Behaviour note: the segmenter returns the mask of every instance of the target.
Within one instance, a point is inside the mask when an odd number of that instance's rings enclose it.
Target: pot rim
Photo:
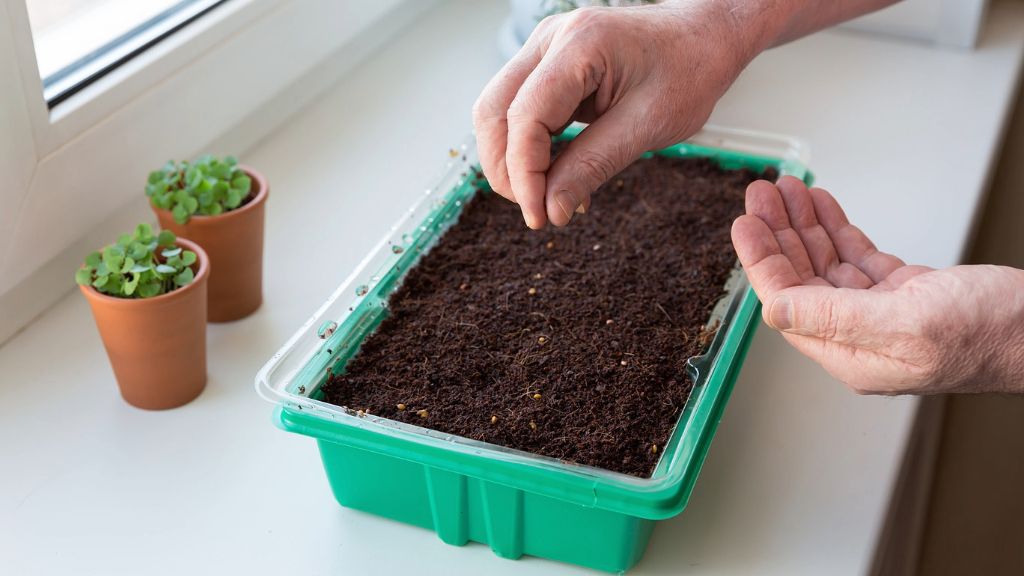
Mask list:
[[[182,237],[178,237],[175,242],[178,247],[196,252],[199,267],[192,282],[185,286],[164,294],[148,298],[121,298],[101,293],[91,285],[79,285],[80,289],[87,298],[94,299],[108,305],[129,307],[134,306],[142,306],[170,301],[176,298],[182,298],[190,291],[207,279],[209,272],[209,260],[207,254],[197,243]]]
[[[266,178],[259,172],[244,163],[237,166],[248,175],[258,186],[256,194],[249,202],[235,209],[224,212],[215,216],[194,214],[190,216],[189,221],[178,226],[186,226],[194,224],[204,225],[227,220],[255,209],[266,201],[269,193],[269,188]],[[150,207],[157,214],[166,214],[169,219],[174,220],[171,211],[158,207],[150,201]]]

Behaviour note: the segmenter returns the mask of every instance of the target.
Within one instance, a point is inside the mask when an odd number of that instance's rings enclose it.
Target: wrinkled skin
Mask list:
[[[1024,271],[1002,266],[957,266],[941,270],[909,265],[894,256],[878,251],[870,240],[848,220],[833,196],[819,188],[809,189],[796,178],[784,177],[775,185],[765,181],[752,182],[746,193],[746,214],[735,221],[732,232],[733,242],[752,285],[764,304],[763,313],[766,324],[782,332],[787,341],[858,393],[887,394],[980,391],[1024,392]]]
[[[586,8],[544,19],[519,53],[486,86],[472,110],[482,168],[495,191],[519,205],[528,227],[563,226],[590,206],[590,193],[645,152],[688,138],[704,124],[717,101],[749,61],[762,50],[892,3],[888,0],[670,0],[656,6],[633,8]],[[762,181],[749,186],[746,213],[733,226],[733,243],[764,306],[764,319],[793,345],[857,392],[886,394],[973,391],[1024,391],[1024,271],[998,266],[959,266],[943,270],[908,265],[894,256],[879,252],[860,230],[850,224],[834,199],[822,189],[809,190],[796,179],[783,178],[777,185]],[[552,163],[549,138],[574,120],[591,123]]]

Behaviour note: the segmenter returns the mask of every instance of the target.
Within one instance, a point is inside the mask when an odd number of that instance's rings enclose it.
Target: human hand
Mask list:
[[[567,224],[575,211],[586,211],[592,192],[647,150],[664,147],[689,137],[704,124],[714,105],[755,52],[752,26],[737,26],[737,16],[719,1],[689,1],[633,8],[585,8],[543,19],[518,54],[486,86],[474,107],[474,122],[482,168],[494,191],[519,204],[528,227],[541,228],[549,221],[558,227]],[[551,137],[574,120],[591,123],[552,163],[550,157]]]
[[[775,185],[765,181],[752,182],[746,193],[746,214],[734,221],[732,240],[753,288],[764,304],[763,315],[767,324],[780,331],[788,342],[860,394],[934,393],[968,391],[1024,392],[1024,271],[1000,266],[958,266],[937,271],[923,266],[909,266],[894,256],[880,252],[860,230],[849,223],[837,201],[823,189],[807,187],[797,178],[784,177]]]

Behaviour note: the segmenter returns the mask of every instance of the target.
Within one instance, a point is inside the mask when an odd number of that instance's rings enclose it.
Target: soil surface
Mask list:
[[[575,216],[567,228],[526,229],[519,208],[495,194],[481,193],[465,207],[459,221],[417,265],[389,301],[390,315],[366,341],[341,375],[335,375],[321,388],[327,402],[448,433],[561,459],[643,477],[651,475],[692,387],[685,366],[688,358],[702,353],[710,339],[704,328],[737,259],[730,242],[730,223],[743,212],[745,186],[762,175],[745,170],[727,171],[706,160],[656,157],[636,162],[596,192],[589,213]]]

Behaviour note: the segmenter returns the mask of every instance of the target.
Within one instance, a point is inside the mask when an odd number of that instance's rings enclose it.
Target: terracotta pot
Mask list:
[[[206,384],[206,323],[207,291],[210,268],[208,256],[196,243],[178,237],[177,246],[196,252],[195,276],[192,283],[160,296],[138,299],[119,298],[103,294],[90,286],[78,286],[88,301],[115,374],[122,397],[130,404],[143,409],[158,410],[173,408],[186,404],[199,395]]]
[[[182,237],[188,238],[202,246],[210,258],[210,275],[208,291],[208,321],[213,322],[227,322],[243,318],[254,312],[262,304],[262,266],[265,204],[269,193],[269,186],[261,174],[246,166],[240,166],[252,181],[252,199],[241,207],[215,216],[193,215],[186,224],[178,224],[170,211],[151,206],[157,217],[161,228],[169,230]]]

